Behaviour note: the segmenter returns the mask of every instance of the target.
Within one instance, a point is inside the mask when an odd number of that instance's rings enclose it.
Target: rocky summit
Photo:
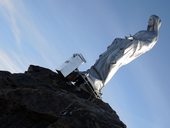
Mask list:
[[[77,87],[72,85],[66,80],[61,77],[58,73],[42,67],[30,65],[28,69],[25,73],[15,73],[13,74],[7,71],[0,71],[0,128],[126,128],[126,126],[119,118],[115,111],[110,107],[108,103],[103,102],[101,99],[91,96],[87,93],[81,90],[77,89]]]

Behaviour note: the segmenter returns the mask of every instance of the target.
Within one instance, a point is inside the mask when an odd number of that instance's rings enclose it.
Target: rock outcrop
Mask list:
[[[83,92],[78,91],[72,86],[62,79],[59,74],[48,69],[37,66],[31,65],[25,73],[20,73],[12,74],[6,71],[0,71],[0,128],[126,128],[125,124],[121,121],[116,113],[108,104],[104,102],[100,99],[94,97],[89,99]]]

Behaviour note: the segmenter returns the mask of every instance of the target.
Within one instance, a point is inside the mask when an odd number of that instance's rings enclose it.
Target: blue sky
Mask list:
[[[139,31],[146,29],[149,16],[153,14],[160,16],[162,23],[159,40],[155,47],[149,52],[127,65],[121,68],[103,90],[103,100],[111,105],[114,110],[116,110],[122,121],[130,128],[162,128],[169,127],[170,117],[170,78],[169,80],[170,72],[170,58],[169,60],[170,52],[169,34],[170,32],[170,17],[169,13],[170,3],[168,0],[26,0],[0,0],[0,70],[7,70],[14,73],[17,72],[24,72],[30,64],[38,65],[49,68],[54,71],[59,66],[74,53],[82,53],[88,62],[81,66],[79,70],[86,70],[93,64],[98,57],[98,55],[105,51],[108,45],[117,37],[123,37],[130,34],[134,34]]]

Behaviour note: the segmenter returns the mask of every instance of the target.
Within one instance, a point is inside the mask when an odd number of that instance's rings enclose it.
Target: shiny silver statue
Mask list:
[[[94,89],[96,92],[100,92],[103,87],[107,84],[120,67],[127,64],[138,57],[151,49],[156,43],[158,39],[159,29],[161,25],[161,21],[159,17],[155,15],[153,15],[149,18],[147,30],[140,31],[135,34],[135,35],[123,38],[116,38],[110,46],[108,46],[107,50],[99,56],[99,58],[91,68],[87,70],[87,74],[86,76],[88,80],[92,85]]]

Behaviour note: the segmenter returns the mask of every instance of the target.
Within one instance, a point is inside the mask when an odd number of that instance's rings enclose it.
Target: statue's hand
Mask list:
[[[74,53],[73,56],[74,57],[80,55],[78,53]]]
[[[125,36],[125,39],[132,40],[134,39],[132,35],[128,35],[130,36]]]

